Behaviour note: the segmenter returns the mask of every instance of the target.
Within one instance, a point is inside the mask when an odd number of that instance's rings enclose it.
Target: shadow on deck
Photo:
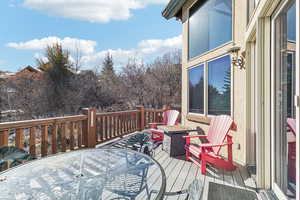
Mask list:
[[[165,172],[167,180],[166,192],[173,192],[182,190],[187,189],[194,179],[200,179],[204,183],[203,187],[203,200],[208,199],[209,187],[209,183],[211,182],[219,184],[226,185],[236,188],[249,190],[253,191],[257,191],[256,184],[253,178],[249,174],[246,167],[239,166],[237,170],[233,171],[226,171],[212,166],[208,166],[206,175],[202,175],[200,168],[199,168],[191,162],[186,161],[184,156],[175,157],[170,157],[167,152],[163,151],[161,145],[155,149],[154,153],[153,158],[158,161],[163,168]],[[125,141],[121,139],[102,145],[97,147],[112,148],[125,148]],[[180,195],[178,196],[168,196],[164,199],[173,200],[185,199],[187,195]],[[220,198],[221,199],[229,199],[228,194],[224,192]],[[158,178],[155,171],[151,173],[153,174],[150,174],[151,178]],[[150,188],[151,191],[151,185]]]

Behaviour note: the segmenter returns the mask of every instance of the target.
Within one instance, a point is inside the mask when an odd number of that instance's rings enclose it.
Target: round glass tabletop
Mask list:
[[[5,199],[9,200],[16,199],[20,200],[35,199],[51,200],[54,199],[89,199],[101,199],[105,200],[120,199],[163,199],[166,185],[166,180],[164,172],[160,165],[153,159],[143,154],[133,151],[122,149],[89,149],[60,154],[34,161],[28,163],[6,171],[0,174],[0,189],[1,199]]]

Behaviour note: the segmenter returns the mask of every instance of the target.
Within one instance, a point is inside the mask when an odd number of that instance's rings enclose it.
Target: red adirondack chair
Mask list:
[[[288,145],[288,174],[289,180],[293,182],[294,183],[296,183],[296,142],[293,142],[295,141],[296,141],[296,120],[292,118],[288,118],[287,120],[287,124],[290,129],[290,130],[293,134],[294,137],[294,141],[292,142],[289,142]]]
[[[155,141],[162,141],[164,136],[164,132],[162,130],[158,130],[157,127],[157,126],[161,125],[165,125],[172,126],[178,124],[178,120],[179,112],[176,110],[170,110],[163,112],[163,122],[161,122],[149,123],[151,134],[151,139]]]
[[[206,173],[206,166],[207,162],[215,165],[226,170],[235,170],[236,168],[233,163],[232,158],[232,136],[228,135],[230,129],[233,127],[234,123],[230,116],[222,115],[212,118],[209,129],[207,135],[187,136],[183,136],[186,140],[185,151],[186,149],[186,160],[191,161],[201,168],[202,175]],[[195,144],[191,144],[190,139],[193,138],[207,138],[207,143],[197,145]],[[227,146],[228,155],[228,159],[226,160],[219,155],[221,147]],[[199,161],[192,157],[193,156],[199,159]],[[224,143],[225,139],[228,141]]]
[[[292,118],[288,118],[287,120],[287,124],[290,129],[295,136],[296,136],[296,120]]]

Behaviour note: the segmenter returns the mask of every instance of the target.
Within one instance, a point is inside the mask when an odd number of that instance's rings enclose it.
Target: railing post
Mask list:
[[[8,130],[2,130],[4,131],[0,131],[0,147],[3,146],[8,146],[8,136],[9,138]]]
[[[140,126],[140,131],[144,130],[145,128],[145,111],[144,106],[138,106],[137,108],[140,112],[139,111],[140,118],[139,116],[140,122],[139,121]]]
[[[83,141],[85,146],[89,148],[94,148],[96,145],[96,139],[95,141],[96,135],[96,109],[94,108],[86,108],[82,110],[82,111],[85,116],[86,114],[88,118],[83,124]]]
[[[163,111],[171,110],[171,106],[167,105],[164,105],[163,107]]]

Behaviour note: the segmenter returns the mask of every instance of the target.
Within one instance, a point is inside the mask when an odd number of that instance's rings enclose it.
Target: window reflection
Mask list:
[[[202,65],[189,69],[189,112],[193,113],[197,113],[204,114],[204,65]]]
[[[232,0],[210,0],[208,1],[199,1],[190,9],[189,26],[189,58],[192,58],[212,49],[213,49],[232,40]]]
[[[225,114],[230,115],[231,113],[231,65],[230,56],[226,56],[215,60],[208,63],[208,114],[211,115],[216,115]]]
[[[275,43],[275,66],[273,67],[275,84],[275,98],[276,106],[274,107],[275,119],[274,125],[275,143],[274,153],[275,157],[275,182],[288,197],[294,198],[296,190],[296,129],[295,124],[296,124],[294,103],[295,87],[295,65],[296,55],[295,51],[296,43],[296,14],[295,3],[293,1],[284,8],[281,11],[274,21]]]

